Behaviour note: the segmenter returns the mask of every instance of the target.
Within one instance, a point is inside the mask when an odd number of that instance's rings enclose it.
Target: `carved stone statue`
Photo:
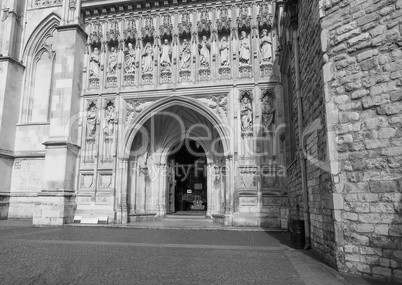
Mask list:
[[[109,54],[108,69],[108,75],[116,75],[117,71],[117,55],[116,51],[114,47],[111,47],[110,56]]]
[[[114,104],[111,104],[107,106],[105,112],[105,126],[103,130],[105,135],[108,136],[112,136],[114,133],[115,112],[115,107],[112,105]]]
[[[275,110],[274,101],[270,94],[266,94],[262,99],[262,120],[265,131],[269,131],[274,121]]]
[[[95,105],[93,104],[91,104],[88,109],[87,112],[87,136],[88,138],[92,138],[95,136],[96,132],[97,111],[97,109]]]
[[[250,101],[250,97],[244,96],[241,100],[241,107],[240,111],[241,115],[241,129],[243,133],[247,133],[251,131],[252,131],[253,117],[252,106]]]
[[[206,36],[203,36],[201,43],[200,45],[199,43],[200,62],[200,66],[203,68],[209,68],[210,64],[210,42],[208,41]]]
[[[262,36],[260,39],[260,43],[261,59],[261,63],[264,63],[271,62],[272,56],[272,45],[270,37],[268,35],[268,31],[265,29],[263,29],[262,32]]]
[[[250,42],[245,31],[242,31],[241,34],[239,45],[239,64],[242,65],[249,65],[250,63],[251,53]]]
[[[143,73],[148,73],[153,71],[153,52],[151,44],[148,42],[145,47],[145,50],[142,56],[142,69]]]
[[[161,59],[160,57],[161,71],[170,70],[171,66],[171,59],[170,59],[172,52],[171,48],[169,44],[168,39],[166,39],[165,38],[164,43],[160,49],[160,50]]]
[[[183,45],[182,50],[180,54],[180,70],[187,69],[191,68],[190,67],[191,55],[191,51],[189,41],[188,43],[186,39],[183,40]]]
[[[100,73],[100,56],[98,48],[95,47],[93,53],[91,54],[89,68],[89,73],[90,77],[99,77]]]
[[[229,66],[229,46],[226,37],[223,37],[221,41],[220,48],[220,62],[221,66]]]
[[[135,51],[133,47],[132,43],[128,43],[128,51],[126,51],[125,58],[125,73],[127,74],[131,74],[135,73]]]

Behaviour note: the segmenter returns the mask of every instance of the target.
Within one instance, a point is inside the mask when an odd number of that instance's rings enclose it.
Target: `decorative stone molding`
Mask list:
[[[46,6],[57,5],[62,5],[63,0],[34,0],[34,5],[38,7]]]

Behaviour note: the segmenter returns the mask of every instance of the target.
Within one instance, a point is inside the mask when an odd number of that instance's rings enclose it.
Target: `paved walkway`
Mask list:
[[[310,285],[319,284],[337,285],[342,284],[371,284],[356,276],[344,277],[334,270],[313,258],[311,252],[294,250],[289,247],[287,234],[282,232],[205,230],[154,228],[123,228],[74,226],[56,227],[32,227],[30,221],[0,221],[0,284],[306,284]]]

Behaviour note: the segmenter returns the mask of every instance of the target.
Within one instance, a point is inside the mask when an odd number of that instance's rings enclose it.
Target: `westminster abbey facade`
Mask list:
[[[402,4],[400,0],[347,1],[196,0],[143,1],[138,0],[0,0],[0,219],[32,219],[34,225],[61,225],[79,220],[124,224],[147,220],[161,220],[173,213],[201,213],[208,220],[230,227],[286,228],[294,221],[304,221],[305,243],[338,269],[391,280],[402,279],[402,51]]]

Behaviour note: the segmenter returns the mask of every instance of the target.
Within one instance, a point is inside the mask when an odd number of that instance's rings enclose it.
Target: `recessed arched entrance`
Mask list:
[[[169,163],[169,168],[172,172],[172,178],[169,182],[169,198],[168,213],[192,214],[205,215],[208,206],[207,183],[207,170],[206,155],[203,148],[197,141],[186,139],[185,141],[180,143],[181,147],[177,146],[173,148],[174,150],[168,159]]]
[[[230,132],[219,116],[194,99],[182,97],[170,97],[159,101],[140,113],[131,128],[127,130],[124,149],[119,150],[126,162],[119,168],[121,180],[121,196],[122,222],[126,220],[131,221],[150,216],[163,218],[167,213],[178,211],[204,210],[208,217],[225,214],[225,207],[232,202],[231,196],[228,192],[228,185],[231,179],[230,162],[228,158],[230,154],[229,142]],[[194,178],[194,167],[192,176],[182,181],[177,181],[179,172],[175,168],[176,161],[181,160],[189,162],[177,164],[198,164],[202,169],[203,177]],[[200,155],[195,155],[190,160],[184,152],[190,149],[183,149],[187,143],[194,150],[199,150]],[[183,170],[188,173],[189,168]],[[191,189],[191,193],[186,192]]]

